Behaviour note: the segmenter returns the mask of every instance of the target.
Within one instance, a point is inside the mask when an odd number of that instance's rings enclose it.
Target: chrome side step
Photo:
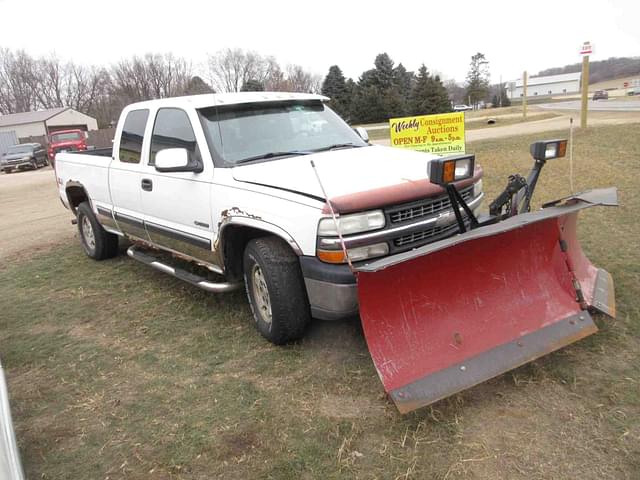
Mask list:
[[[179,268],[168,265],[160,261],[155,257],[149,254],[140,251],[138,247],[134,245],[127,249],[127,255],[132,258],[156,269],[162,272],[167,273],[177,278],[204,290],[215,293],[221,293],[233,291],[242,287],[243,283],[232,283],[226,282],[218,283],[212,282],[198,275],[191,273]]]

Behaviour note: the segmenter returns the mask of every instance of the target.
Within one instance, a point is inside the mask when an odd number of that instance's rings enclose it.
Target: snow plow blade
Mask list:
[[[613,282],[609,273],[593,266],[583,253],[576,235],[576,221],[579,210],[596,205],[615,206],[618,202],[616,188],[588,191],[550,204],[541,210],[517,215],[495,224],[483,226],[465,233],[359,267],[357,273],[361,321],[370,352],[385,389],[401,412],[406,413],[461,391],[597,332],[597,328],[587,309],[591,307],[613,317],[615,313]]]

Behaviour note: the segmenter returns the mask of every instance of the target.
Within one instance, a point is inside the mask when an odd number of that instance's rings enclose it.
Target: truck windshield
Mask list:
[[[51,135],[51,143],[58,143],[68,141],[73,141],[82,139],[82,134],[79,132],[70,132],[68,133],[63,133],[55,134]]]
[[[335,148],[361,147],[368,145],[343,120],[328,107],[318,101],[306,102],[289,102],[244,104],[205,108],[199,111],[210,148],[225,165],[234,165],[247,162],[271,160],[286,156],[309,153]]]
[[[9,147],[7,150],[7,154],[27,153],[31,153],[33,151],[34,147],[30,145],[26,146],[22,145],[16,145]]]

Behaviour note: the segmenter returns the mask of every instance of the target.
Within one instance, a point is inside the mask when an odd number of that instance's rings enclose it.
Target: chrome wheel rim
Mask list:
[[[82,219],[82,231],[83,237],[88,248],[94,251],[95,247],[95,237],[91,223],[88,217],[84,216]]]
[[[261,318],[268,324],[271,324],[272,318],[272,313],[269,293],[268,290],[263,272],[260,266],[256,264],[253,266],[252,273],[252,283],[253,295],[257,309],[260,313]]]

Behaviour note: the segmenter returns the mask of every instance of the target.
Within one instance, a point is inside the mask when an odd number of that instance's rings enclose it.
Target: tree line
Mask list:
[[[306,71],[299,65],[289,65],[283,69],[274,58],[238,49],[225,49],[208,56],[205,67],[196,69],[190,60],[170,54],[149,54],[127,58],[108,66],[88,66],[70,61],[65,61],[54,55],[35,57],[22,50],[0,49],[0,114],[8,114],[67,106],[96,118],[101,128],[108,126],[117,119],[123,107],[133,102],[176,96],[218,92],[233,92],[251,90],[320,92],[321,77]]]
[[[640,56],[634,57],[612,57],[605,60],[591,61],[589,67],[590,72],[589,79],[589,84],[597,83],[603,81],[625,77],[640,75]],[[581,72],[582,68],[582,62],[560,67],[552,68],[540,71],[536,76],[542,76]]]
[[[346,78],[338,65],[331,66],[324,79],[297,65],[281,66],[274,57],[236,48],[227,48],[208,55],[206,63],[196,68],[190,60],[170,54],[149,53],[142,56],[132,56],[107,66],[85,65],[61,59],[55,55],[35,57],[22,50],[0,49],[0,114],[6,114],[68,106],[96,118],[101,128],[109,125],[117,119],[123,107],[134,102],[175,96],[219,92],[258,91],[284,91],[322,93],[331,98],[330,105],[344,118],[353,123],[382,122],[392,117],[451,112],[452,102],[477,104],[501,93],[489,84],[488,62],[482,53],[472,56],[466,83],[463,87],[450,80],[446,85],[437,73],[430,72],[424,64],[416,72],[408,71],[401,62],[396,64],[386,52],[376,55],[372,68],[362,73],[356,81]]]
[[[345,78],[339,66],[335,65],[331,67],[322,84],[322,93],[331,98],[330,104],[341,115],[353,123],[368,123],[381,122],[393,117],[420,115],[451,112],[453,103],[469,103],[474,106],[493,100],[494,105],[509,104],[504,85],[489,86],[489,62],[481,52],[472,56],[465,84],[461,86],[452,80],[445,84],[437,73],[431,73],[423,63],[417,73],[407,70],[401,62],[396,65],[386,52],[376,55],[373,68],[362,73],[357,82]]]

